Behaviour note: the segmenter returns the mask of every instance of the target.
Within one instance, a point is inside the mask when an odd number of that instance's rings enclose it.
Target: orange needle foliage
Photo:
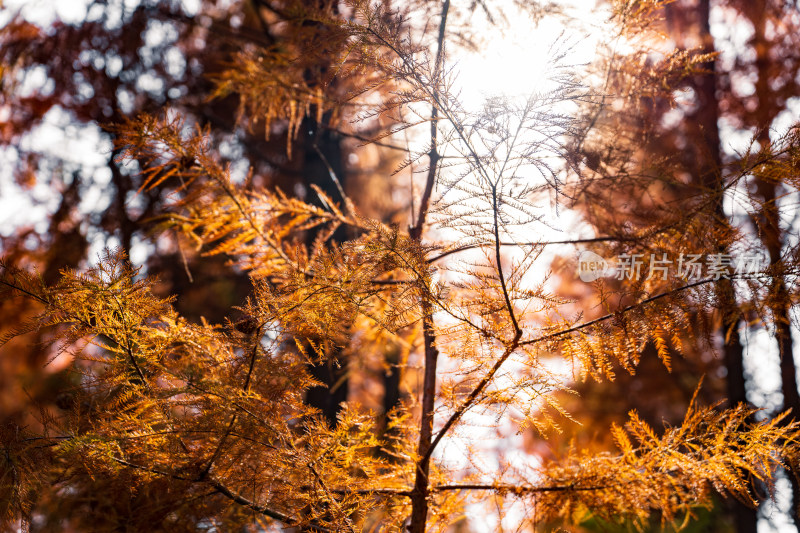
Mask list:
[[[631,413],[627,426],[611,428],[619,452],[598,454],[576,449],[532,469],[502,461],[496,470],[452,468],[442,450],[468,433],[475,413],[488,413],[548,432],[569,416],[551,394],[570,385],[549,363],[555,355],[576,369],[576,378],[613,379],[615,365],[633,373],[645,346],[653,343],[667,366],[670,348],[697,341],[687,317],[695,310],[713,308],[714,277],[688,284],[676,278],[633,286],[634,301],[617,307],[604,298],[609,313],[595,319],[563,318],[562,300],[529,280],[546,242],[519,242],[518,234],[542,219],[538,206],[563,190],[572,155],[563,141],[585,126],[562,111],[591,97],[568,68],[554,67],[555,90],[518,102],[491,100],[478,115],[463,110],[447,76],[445,46],[450,3],[443,1],[432,36],[407,33],[401,15],[365,2],[346,2],[348,16],[313,20],[329,54],[339,59],[338,75],[356,76],[362,83],[343,102],[376,115],[431,108],[429,145],[422,153],[409,150],[408,167],[427,157],[423,195],[408,231],[365,217],[348,197],[339,202],[316,188],[322,206],[237,181],[215,155],[208,132],[167,111],[116,125],[119,161],[138,165],[144,192],[171,181],[175,192],[161,216],[165,228],[180,231],[207,255],[222,254],[251,275],[253,291],[237,322],[190,324],[153,291],[154,281],[130,266],[123,254],[110,252],[86,272],[66,270],[54,285],[4,262],[0,274],[3,296],[31,298],[42,310],[27,326],[4,335],[3,341],[36,328],[47,328],[54,351],[71,355],[72,384],[56,408],[43,406],[30,425],[3,427],[0,485],[4,517],[10,523],[67,523],[74,529],[194,531],[295,527],[303,531],[444,531],[464,514],[465,505],[487,496],[513,497],[526,504],[523,525],[579,523],[587,514],[644,525],[655,515],[665,522],[687,520],[718,491],[754,505],[753,481],[770,483],[776,468],[795,461],[798,427],[784,416],[760,423],[743,404],[726,410],[691,405],[681,426],[658,432]],[[393,342],[405,348],[401,372],[422,376],[391,415],[389,432],[379,433],[375,416],[353,398],[333,427],[302,399],[315,383],[307,365],[324,362],[337,350],[367,353]],[[234,88],[242,96],[241,119],[296,129],[301,116],[329,105],[297,75],[279,48],[244,52],[219,79],[220,95]],[[657,237],[674,245],[682,230],[702,227],[713,215],[713,201],[706,198],[678,220],[626,238],[646,243]],[[689,70],[699,61],[687,55],[671,58],[670,71],[680,62]],[[474,251],[469,260],[443,263],[443,257]],[[351,237],[337,244],[330,237],[343,226]],[[303,239],[312,228],[318,237],[310,244]],[[519,252],[511,262],[503,256],[511,248]]]

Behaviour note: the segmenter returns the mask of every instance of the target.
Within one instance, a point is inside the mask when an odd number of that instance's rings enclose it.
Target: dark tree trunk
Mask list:
[[[789,314],[791,299],[782,271],[782,253],[784,241],[784,233],[781,227],[780,214],[777,204],[780,194],[777,183],[770,180],[757,180],[756,191],[761,205],[756,220],[759,236],[768,254],[773,277],[768,303],[774,320],[775,335],[779,350],[784,410],[791,409],[793,417],[797,418],[800,413],[800,395],[798,389]],[[780,109],[770,86],[770,59],[768,55],[769,45],[766,35],[767,29],[767,1],[757,0],[748,5],[749,13],[754,30],[752,44],[756,54],[756,68],[758,75],[755,85],[758,107],[756,111],[757,124],[760,129],[759,144],[763,147],[770,146],[769,130]],[[800,484],[793,471],[789,471],[788,476],[791,483],[793,500],[791,514],[796,525],[800,525]]]
[[[719,119],[719,103],[717,93],[717,75],[714,61],[704,65],[706,73],[697,76],[695,86],[699,101],[694,123],[698,129],[697,137],[703,141],[702,149],[706,151],[706,157],[701,159],[699,171],[700,184],[717,196],[715,208],[716,223],[722,233],[730,226],[723,208],[723,180],[720,136],[718,123]],[[729,402],[733,405],[746,401],[746,385],[743,363],[743,350],[738,331],[741,315],[737,305],[734,288],[731,281],[725,280],[718,285],[718,298],[722,313],[722,326],[723,350],[728,373],[727,380]],[[735,522],[738,533],[757,533],[757,511],[735,499],[728,499]],[[713,53],[715,48],[710,29],[710,0],[699,0],[697,13],[699,32],[703,47],[703,52]],[[717,252],[726,253],[725,248],[721,247]]]
[[[343,188],[346,181],[341,136],[335,131],[324,126],[331,119],[326,113],[320,125],[311,117],[304,118],[300,127],[300,136],[303,141],[303,179],[307,194],[306,200],[321,207],[325,207],[319,196],[312,190],[311,185],[316,186],[335,202],[340,204],[343,200],[334,179],[338,180]],[[323,385],[309,389],[306,395],[306,402],[311,406],[319,409],[332,427],[336,425],[338,416],[348,395],[347,363],[341,357],[341,346],[333,346],[327,354],[322,354],[322,362],[318,364],[310,364],[308,368],[310,374]],[[339,227],[331,238],[340,243],[348,238],[345,228]],[[318,233],[314,231],[309,231],[306,237],[306,244],[311,246]],[[342,324],[342,328],[348,328],[348,324]]]

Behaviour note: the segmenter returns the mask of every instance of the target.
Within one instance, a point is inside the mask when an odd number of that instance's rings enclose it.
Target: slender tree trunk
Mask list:
[[[439,353],[435,343],[436,339],[433,318],[433,304],[427,297],[423,296],[421,303],[423,326],[424,358],[425,362],[419,438],[417,452],[419,458],[416,467],[414,486],[411,496],[412,507],[408,533],[424,533],[427,521],[429,486],[429,471],[437,380],[436,369]],[[431,85],[433,98],[431,114],[429,164],[426,181],[416,221],[409,231],[410,238],[420,244],[427,214],[435,183],[440,156],[437,150],[439,105],[438,80],[442,68],[445,32],[450,0],[443,0],[438,34],[437,49]]]
[[[760,236],[769,256],[773,279],[768,300],[768,304],[774,321],[775,335],[779,351],[781,380],[783,397],[783,410],[790,409],[795,420],[800,412],[800,399],[793,350],[793,341],[789,314],[791,303],[791,298],[781,271],[783,242],[783,234],[780,224],[780,214],[777,208],[778,191],[775,183],[759,180],[757,186],[761,208],[757,216],[757,223]],[[791,514],[796,524],[800,524],[800,484],[793,471],[789,470],[788,475],[792,488],[793,501]],[[766,130],[759,142],[770,143]],[[762,85],[760,81],[757,86]]]
[[[717,94],[717,82],[714,61],[705,65],[706,72],[698,77],[696,84],[699,108],[696,114],[696,125],[699,129],[699,136],[704,142],[703,149],[707,150],[707,155],[700,165],[699,176],[702,184],[713,194],[717,195],[715,209],[718,227],[724,232],[730,225],[723,208],[723,184],[720,135],[718,123],[719,117],[719,104]],[[718,297],[722,311],[722,332],[724,357],[728,373],[727,377],[728,397],[731,406],[746,401],[746,386],[743,364],[743,349],[738,331],[741,317],[737,304],[733,285],[730,280],[723,280],[718,286]],[[738,533],[757,533],[757,511],[734,499],[729,500]],[[698,11],[699,32],[705,53],[713,53],[715,48],[710,29],[710,0],[699,0]],[[721,247],[719,253],[726,253],[725,249]]]
[[[791,305],[791,298],[781,270],[784,239],[777,202],[780,195],[776,182],[757,179],[756,188],[761,205],[758,215],[759,234],[769,256],[770,265],[773,269],[773,280],[768,301],[774,322],[775,335],[779,350],[782,391],[784,399],[783,408],[792,410],[792,415],[796,418],[800,413],[800,401],[793,350],[793,343],[789,313]],[[766,38],[767,24],[767,3],[763,0],[758,0],[749,5],[754,31],[753,44],[756,54],[756,68],[758,75],[755,85],[756,95],[758,99],[757,119],[760,131],[758,140],[762,148],[770,145],[769,130],[780,108],[777,104],[769,83],[770,60],[768,56],[769,43]],[[796,525],[800,525],[800,484],[793,471],[789,470],[788,475],[792,488],[792,516]]]
[[[412,508],[408,533],[424,533],[427,519],[429,488],[429,471],[430,461],[429,450],[431,445],[436,391],[436,368],[439,353],[435,345],[435,339],[432,320],[432,306],[426,301],[423,305],[423,312],[426,318],[424,326],[425,366],[423,385],[422,415],[417,453],[421,459],[417,466],[414,485],[411,496]]]

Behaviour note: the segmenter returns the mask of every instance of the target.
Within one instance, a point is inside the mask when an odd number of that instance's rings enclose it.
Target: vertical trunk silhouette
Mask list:
[[[782,252],[784,244],[784,237],[777,203],[781,194],[775,181],[766,179],[760,179],[756,176],[755,190],[760,204],[759,212],[754,217],[760,239],[767,252],[773,275],[768,302],[774,323],[775,335],[779,351],[783,402],[783,410],[790,409],[795,419],[800,413],[800,396],[798,388],[789,313],[791,306],[791,299],[782,270]],[[772,93],[769,82],[770,60],[768,56],[767,25],[767,6],[765,0],[758,0],[749,5],[748,14],[753,24],[754,32],[752,43],[756,55],[755,64],[758,77],[755,83],[755,91],[758,101],[756,114],[759,130],[758,141],[762,148],[771,145],[769,130],[780,109]],[[795,524],[800,524],[800,514],[798,510],[800,502],[800,484],[792,471],[788,475],[792,488],[792,514]]]
[[[310,203],[323,207],[321,200],[310,186],[317,186],[330,198],[340,202],[342,200],[334,179],[345,185],[346,177],[343,161],[343,149],[340,134],[325,127],[331,116],[326,113],[323,117],[322,123],[318,124],[313,117],[306,117],[301,124],[300,134],[304,141],[303,177]],[[335,426],[344,403],[347,399],[348,391],[347,364],[341,357],[341,347],[332,347],[328,354],[319,354],[323,360],[317,364],[310,364],[308,368],[310,374],[323,385],[307,390],[306,403],[320,410],[330,425]],[[347,238],[345,229],[341,227],[333,234],[332,239],[340,243]],[[306,242],[310,247],[318,234],[312,230],[307,233]],[[348,328],[347,324],[342,324],[342,328]],[[314,350],[309,346],[309,352]]]
[[[699,99],[697,112],[694,117],[699,136],[703,143],[702,149],[706,150],[706,157],[701,161],[698,169],[700,184],[709,191],[713,191],[716,196],[715,212],[718,226],[724,230],[730,225],[723,208],[723,187],[724,187],[719,126],[719,104],[717,96],[717,76],[715,61],[705,64],[705,72],[697,77],[695,88]],[[732,406],[746,401],[746,385],[743,364],[743,348],[738,331],[742,317],[738,310],[733,283],[729,280],[723,280],[718,286],[718,296],[723,312],[721,330],[723,341],[723,351],[728,373],[727,378],[728,400]],[[729,499],[738,533],[757,533],[757,510],[749,507],[737,500]],[[716,50],[710,28],[710,0],[700,0],[697,8],[698,22],[698,31],[702,44],[704,53],[712,53]],[[726,253],[725,249],[721,246],[718,253]]]

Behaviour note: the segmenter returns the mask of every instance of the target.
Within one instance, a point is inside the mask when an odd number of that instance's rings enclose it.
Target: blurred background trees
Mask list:
[[[717,244],[718,252],[740,257],[755,253],[769,265],[770,276],[757,282],[722,285],[717,296],[718,304],[736,301],[737,310],[695,318],[698,327],[715,331],[713,343],[697,345],[667,373],[659,366],[654,345],[645,352],[636,377],[623,376],[625,394],[619,395],[620,388],[588,382],[578,388],[595,408],[585,414],[588,425],[606,418],[595,415],[636,406],[647,420],[677,421],[688,392],[702,375],[707,379],[703,393],[709,401],[726,398],[731,406],[743,401],[766,408],[768,413],[800,408],[793,345],[797,331],[790,296],[795,292],[797,167],[786,147],[798,120],[798,11],[792,3],[765,1],[751,2],[690,0],[665,3],[652,10],[647,3],[630,4],[629,31],[609,44],[606,78],[611,96],[602,110],[588,115],[596,130],[577,144],[587,171],[599,177],[595,185],[582,185],[577,203],[598,234],[620,237],[618,244],[604,248],[601,255],[642,252],[646,267],[650,256],[669,252],[674,262],[679,253],[709,253]],[[731,521],[718,527],[745,532],[756,531],[756,512],[731,501]],[[715,214],[698,228],[681,224],[682,215],[697,209],[697,200],[712,194]],[[624,240],[658,228],[655,248],[638,247]],[[788,472],[793,489],[792,515],[797,524],[798,489],[795,472]],[[681,70],[681,54],[700,54],[694,69]],[[644,45],[643,50],[629,55],[622,51],[633,41]],[[566,290],[585,297],[587,287]],[[781,398],[765,382],[779,384]],[[766,343],[758,339],[765,331],[772,339]]]
[[[182,194],[175,184],[144,190],[136,167],[119,163],[119,152],[111,149],[116,133],[109,127],[144,112],[169,109],[211,129],[222,159],[238,169],[253,168],[248,186],[277,188],[315,203],[319,201],[311,186],[318,186],[333,198],[341,198],[329,176],[332,170],[346,192],[360,204],[365,214],[391,221],[398,217],[403,204],[394,202],[391,172],[403,152],[362,145],[392,125],[382,118],[350,124],[356,110],[337,105],[354,88],[350,74],[336,70],[320,47],[330,37],[322,34],[318,18],[339,16],[337,5],[326,2],[203,2],[190,8],[179,2],[143,2],[136,4],[113,2],[87,2],[85,14],[64,22],[56,17],[42,27],[24,15],[37,12],[34,6],[24,6],[21,14],[10,19],[2,31],[3,88],[0,102],[5,112],[1,138],[10,167],[6,168],[3,196],[32,200],[31,211],[46,213],[45,220],[9,226],[1,237],[4,257],[38,268],[49,282],[55,281],[61,268],[90,265],[105,246],[118,246],[160,280],[162,294],[176,294],[178,309],[187,317],[219,322],[250,293],[248,277],[218,257],[198,261],[196,253],[178,246],[177,235],[158,232],[158,214],[168,197]],[[252,124],[239,112],[240,99],[256,92],[285,91],[287,83],[298,84],[291,90],[298,103],[295,123],[285,120]],[[17,384],[38,382],[39,370],[50,355],[43,351],[22,348],[4,376],[8,397],[3,411],[10,415],[25,404]],[[317,378],[327,386],[310,390],[308,402],[324,410],[332,423],[347,392],[347,362],[340,361],[315,370]],[[224,77],[234,64],[255,60],[259,50],[268,50],[271,69],[280,61],[280,75],[257,86]],[[386,378],[386,411],[394,405],[399,386],[389,361],[372,379]],[[25,314],[15,305],[7,305],[4,323],[11,324]],[[91,140],[76,149],[95,153],[90,159],[71,150],[78,135]],[[54,139],[49,146],[35,141],[43,131]],[[277,119],[290,113],[278,109]],[[47,395],[51,391],[41,390],[35,396]],[[358,72],[359,80],[370,74]]]

